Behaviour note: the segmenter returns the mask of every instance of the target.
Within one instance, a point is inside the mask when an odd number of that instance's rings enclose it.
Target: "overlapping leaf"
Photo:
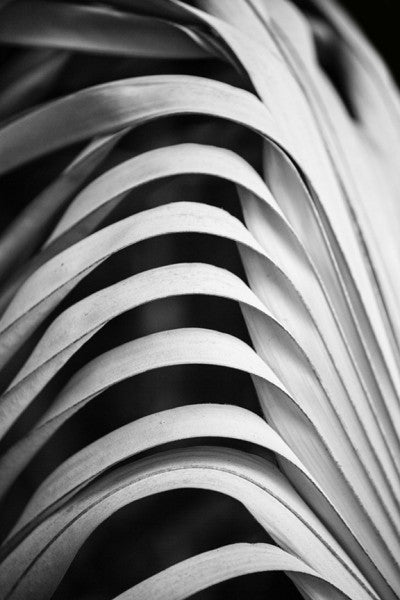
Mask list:
[[[180,488],[211,489],[240,501],[278,546],[240,543],[199,554],[170,567],[122,593],[118,598],[183,598],[238,575],[279,569],[286,571],[306,598],[396,599],[400,589],[400,321],[398,315],[400,288],[393,272],[399,259],[399,180],[394,152],[399,142],[399,99],[382,62],[334,4],[313,0],[319,21],[343,46],[351,80],[347,106],[316,58],[317,23],[285,0],[200,0],[195,7],[177,0],[115,1],[101,6],[17,0],[0,4],[0,41],[30,47],[9,69],[8,84],[0,99],[5,120],[0,130],[1,173],[13,173],[35,160],[51,161],[54,154],[75,144],[88,144],[28,205],[0,238],[2,287],[0,299],[0,359],[7,385],[0,400],[1,432],[4,439],[0,460],[1,496],[13,498],[13,484],[66,423],[86,406],[97,406],[97,398],[126,379],[133,380],[130,402],[135,403],[135,378],[145,372],[177,365],[210,365],[243,371],[251,376],[266,422],[249,411],[227,404],[189,404],[141,417],[84,446],[48,474],[27,503],[0,548],[0,593],[2,598],[50,598],[79,550],[94,530],[122,507],[145,497]],[[239,304],[253,347],[229,334],[195,326],[164,330],[119,344],[85,362],[54,395],[50,384],[85,346],[118,317],[158,300],[192,295],[224,298]],[[84,291],[86,278],[125,248],[134,253],[141,243],[174,234],[179,249],[180,234],[200,234],[238,247],[247,282],[219,266],[197,262],[177,262],[145,270],[90,293],[68,306],[68,295],[78,285]],[[178,59],[199,64],[212,58],[235,69],[245,90],[210,77],[156,74],[105,81],[35,107],[76,51],[163,61]],[[263,178],[238,152],[203,143],[150,144],[151,149],[120,161],[116,149],[140,127],[179,115],[215,118],[226,128],[230,122],[263,141]],[[138,191],[155,184],[162,193],[171,178],[179,182],[188,174],[231,183],[222,209],[182,194],[155,207],[136,210]],[[40,396],[53,393],[47,409],[19,431],[18,426]],[[202,447],[160,451],[165,444],[201,439]],[[29,343],[34,349],[22,364],[18,355]],[[278,466],[253,452],[274,452]],[[121,200],[134,214],[117,217]],[[244,223],[228,213],[240,204]],[[211,446],[214,438],[222,438],[225,448]],[[38,67],[38,57],[46,58],[43,70]],[[242,450],[231,449],[240,440]]]

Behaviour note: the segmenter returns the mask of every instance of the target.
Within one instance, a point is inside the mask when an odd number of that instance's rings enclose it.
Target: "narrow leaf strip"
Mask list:
[[[215,490],[234,497],[246,507],[281,546],[285,550],[296,555],[302,555],[305,562],[324,578],[350,597],[360,599],[372,597],[367,591],[347,569],[342,561],[343,553],[328,533],[278,470],[268,461],[239,452],[215,448],[177,451],[145,459],[134,466],[127,465],[106,476],[76,496],[68,506],[49,518],[33,532],[3,562],[0,568],[0,582],[5,598],[15,600],[24,597],[28,589],[40,600],[49,598],[79,548],[94,529],[104,520],[120,508],[137,499],[171,489],[192,487]],[[48,560],[51,555],[52,570],[48,568]]]
[[[324,600],[343,599],[343,594],[331,588],[328,582],[313,579],[320,579],[315,571],[311,569],[304,562],[275,546],[267,544],[250,544],[238,543],[212,550],[193,557],[174,565],[155,575],[117,596],[114,600],[147,600],[151,597],[161,600],[182,600],[196,593],[223,581],[247,574],[279,570],[285,571],[298,587],[307,593],[310,598]]]
[[[77,51],[146,58],[177,59],[209,58],[210,53],[206,51],[204,40],[196,44],[193,31],[186,33],[186,27],[159,19],[144,17],[105,6],[94,6],[59,2],[15,0],[8,8],[3,10],[0,23],[0,42],[24,45],[67,49]],[[33,12],[35,19],[30,18]]]
[[[10,269],[20,265],[41,242],[45,233],[53,219],[59,214],[69,201],[106,157],[126,132],[103,137],[95,140],[91,143],[67,166],[56,180],[46,188],[33,200],[23,210],[0,237],[0,273],[2,278],[9,273]],[[21,273],[17,272],[17,276],[12,277],[11,282],[7,281],[5,289],[0,296],[0,311],[12,297],[21,278]],[[38,267],[37,253],[29,265],[30,273]],[[22,272],[24,277],[30,276],[25,267]]]

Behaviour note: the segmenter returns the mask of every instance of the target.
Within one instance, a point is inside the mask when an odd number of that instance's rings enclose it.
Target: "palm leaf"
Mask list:
[[[116,559],[122,584],[98,591],[101,598],[185,598],[204,591],[204,598],[223,597],[224,582],[263,572],[262,595],[272,586],[267,572],[284,570],[304,599],[394,599],[400,595],[400,319],[400,286],[393,274],[399,258],[399,178],[395,155],[400,138],[398,92],[385,66],[359,30],[335,3],[313,0],[298,7],[286,0],[110,1],[105,4],[12,0],[0,3],[0,41],[7,49],[3,63],[5,87],[0,94],[0,172],[4,176],[5,206],[16,191],[20,206],[0,237],[1,490],[4,519],[0,549],[0,597],[6,599],[46,598],[78,595],[69,577],[78,568],[78,588],[84,584],[82,557],[98,531],[105,531],[129,507],[141,507],[145,498],[160,497],[144,511],[147,545],[153,558],[143,571],[139,548],[124,536]],[[241,507],[239,520],[231,507],[225,511],[237,540],[212,515],[196,517],[192,503],[174,507],[173,494],[186,489],[208,490],[214,508],[222,495]],[[195,381],[183,384],[191,368],[203,385],[213,373],[207,393],[196,391]],[[201,546],[191,528],[195,521],[203,527],[209,546]],[[171,551],[173,524],[186,553]],[[234,380],[231,388],[223,389],[224,373]],[[171,523],[163,513],[164,505],[175,514]],[[173,375],[166,387],[161,384],[164,372]],[[236,391],[235,376],[247,384]],[[129,568],[119,559],[127,552]],[[249,584],[247,597],[257,590]]]

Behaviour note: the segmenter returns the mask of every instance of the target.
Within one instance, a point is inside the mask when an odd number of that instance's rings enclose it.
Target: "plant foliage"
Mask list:
[[[181,599],[205,590],[203,598],[227,597],[238,585],[249,598],[270,591],[317,600],[393,600],[400,596],[400,287],[397,275],[400,252],[399,168],[400,104],[396,87],[378,55],[340,7],[330,0],[196,0],[109,0],[102,2],[1,1],[0,8],[1,70],[4,82],[0,95],[0,163],[5,221],[0,240],[0,403],[2,535],[0,550],[0,596],[3,600],[62,598]],[[286,572],[292,584],[267,573]]]

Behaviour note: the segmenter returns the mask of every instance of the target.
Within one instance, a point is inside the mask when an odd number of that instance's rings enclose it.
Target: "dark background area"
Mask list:
[[[374,45],[385,59],[397,81],[398,85],[400,80],[399,42],[400,38],[399,29],[399,17],[400,7],[397,0],[348,0],[340,2],[362,28]]]

